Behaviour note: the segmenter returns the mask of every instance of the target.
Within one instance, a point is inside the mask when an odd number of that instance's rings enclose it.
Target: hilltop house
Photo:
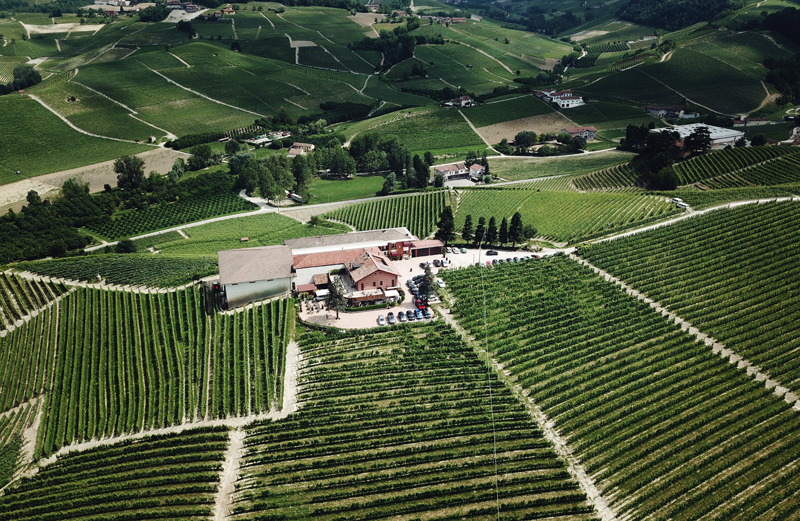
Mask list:
[[[451,101],[444,104],[447,107],[459,107],[457,108],[469,107],[475,105],[474,100],[469,96],[465,95],[463,96],[459,96],[455,98]]]
[[[668,131],[678,133],[680,140],[684,140],[697,129],[701,127],[706,127],[709,131],[712,144],[711,149],[721,149],[728,145],[733,146],[737,140],[744,136],[744,132],[727,128],[713,126],[701,123],[692,123],[694,124],[682,125],[664,129],[651,129],[650,132],[657,132]]]
[[[583,127],[565,128],[561,130],[561,134],[562,133],[570,134],[573,138],[577,137],[581,137],[587,140],[596,139],[597,128],[590,126],[587,127]]]

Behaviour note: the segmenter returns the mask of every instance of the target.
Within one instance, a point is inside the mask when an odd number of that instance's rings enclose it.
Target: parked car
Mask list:
[[[443,259],[441,265],[446,268],[447,267],[449,267],[449,261],[447,259]]]
[[[497,259],[495,259],[491,261],[494,265],[498,264],[501,262]]]
[[[415,313],[411,310],[410,310],[406,313],[408,321],[414,321],[416,318]]]
[[[439,259],[435,259],[433,262],[433,263],[435,267],[439,267],[441,265],[441,261]]]
[[[452,254],[460,254],[459,249],[454,247],[452,250]]]
[[[465,248],[461,248],[461,250],[460,250],[462,254],[466,254],[467,253],[467,249]]]
[[[499,255],[498,251],[490,250],[486,252],[487,257],[488,256],[495,256]]]
[[[421,274],[419,275],[414,276],[412,280],[416,283],[417,283],[423,279],[424,277],[425,276]]]
[[[513,260],[513,262],[517,263],[520,262],[520,258],[518,257],[514,257]]]
[[[391,325],[392,325],[396,324],[396,320],[395,315],[393,312],[389,312],[387,316],[388,323]]]
[[[486,263],[487,266],[492,266],[492,264],[493,264],[491,260],[487,260]]]
[[[386,321],[384,315],[382,315],[382,314],[378,316],[378,323],[380,326],[384,326],[386,325]]]
[[[429,307],[425,307],[423,311],[423,314],[426,319],[429,319],[433,318],[433,314],[430,308]]]
[[[452,247],[448,246],[447,248],[446,246],[446,253],[452,253]]]
[[[416,309],[418,310],[415,310],[415,315],[417,320],[421,320],[425,317],[420,309]]]
[[[403,323],[407,321],[407,320],[406,316],[404,312],[400,311],[397,315],[399,322]]]
[[[441,288],[445,288],[446,286],[445,282],[442,279],[438,278],[436,280],[437,285]]]
[[[427,264],[426,262],[420,262],[420,268],[425,268]]]

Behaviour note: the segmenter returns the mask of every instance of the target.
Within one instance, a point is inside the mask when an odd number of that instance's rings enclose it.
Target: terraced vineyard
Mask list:
[[[585,175],[574,178],[573,181],[575,187],[582,191],[628,191],[637,187],[638,175],[629,163],[622,163],[611,167]]]
[[[800,261],[797,253],[800,230],[800,206],[795,201],[744,206],[716,211],[649,232],[599,244],[581,253],[587,260],[613,274],[656,300],[704,332],[713,336],[791,389],[800,388],[799,328],[800,320]]]
[[[798,154],[797,150],[790,147],[748,147],[744,148],[735,148],[717,151],[676,164],[673,168],[679,179],[679,185],[686,185],[722,175],[732,173],[771,159],[788,154],[793,155]]]
[[[488,352],[550,418],[619,518],[665,520],[788,519],[797,512],[795,499],[800,491],[800,416],[786,402],[686,333],[644,303],[637,300],[564,256],[520,264],[502,264],[492,269],[473,267],[440,274],[456,299],[452,309],[469,334],[484,338],[483,314],[487,317]],[[727,267],[720,276],[731,277]],[[482,288],[487,308],[484,313]]]
[[[0,521],[58,521],[70,519],[89,519],[101,521],[139,519],[207,520],[211,515],[222,462],[228,439],[227,427],[197,429],[183,433],[142,438],[61,456],[58,461],[43,468],[33,477],[24,479],[5,491],[0,498]]]
[[[277,519],[382,519],[397,516],[418,518],[488,520],[498,518],[498,507],[504,519],[594,520],[586,498],[521,405],[501,383],[488,380],[485,366],[448,325],[439,322],[419,327],[399,327],[367,334],[362,331],[338,334],[332,331],[306,333],[300,341],[305,367],[300,376],[299,412],[281,421],[256,423],[248,427],[235,502],[234,519]]]
[[[196,255],[182,255],[141,253],[143,254],[99,254],[51,260],[19,263],[17,268],[44,276],[94,283],[98,283],[98,275],[106,284],[157,287],[174,287],[191,283],[193,279],[219,273],[215,257]]]
[[[4,330],[33,311],[41,308],[54,299],[68,290],[64,285],[50,282],[31,281],[3,271],[0,275],[0,331]]]
[[[20,452],[23,442],[22,433],[33,421],[36,415],[37,407],[27,403],[0,416],[0,489],[6,486],[20,466]]]
[[[785,185],[761,187],[733,188],[728,189],[700,190],[694,187],[681,189],[673,192],[665,193],[665,195],[676,196],[682,198],[686,204],[697,210],[719,205],[730,202],[773,198],[780,197],[790,197],[796,194],[800,194],[800,183],[791,185]]]
[[[257,205],[246,200],[233,193],[223,193],[203,196],[194,196],[190,199],[182,200],[173,203],[163,204],[143,210],[135,210],[120,215],[108,221],[88,226],[90,230],[110,240],[115,240],[205,219],[234,213],[255,210],[259,209]]]
[[[489,218],[494,216],[498,222],[504,217],[510,219],[515,212],[520,211],[524,224],[532,224],[542,238],[558,241],[575,242],[666,217],[676,211],[666,198],[641,194],[613,194],[605,193],[587,194],[539,191],[535,183],[529,183],[531,189],[499,188],[485,188],[467,189],[460,193],[455,229],[462,227],[466,215],[471,215],[475,223],[481,217]]]
[[[703,185],[713,189],[743,187],[758,185],[771,185],[800,182],[800,154],[792,154],[761,162],[741,170],[702,181]]]
[[[423,194],[389,198],[348,206],[325,214],[326,218],[338,220],[351,224],[359,231],[405,226],[415,235],[420,238],[425,238],[433,232],[442,210],[447,203],[447,191],[437,191]]]
[[[207,316],[204,292],[194,289],[145,294],[77,288],[58,303],[0,339],[0,401],[3,411],[45,393],[47,410],[38,434],[37,459],[73,442],[164,427],[188,421],[265,412],[281,401],[284,353],[293,324],[293,304],[291,300],[274,301],[232,314]]]

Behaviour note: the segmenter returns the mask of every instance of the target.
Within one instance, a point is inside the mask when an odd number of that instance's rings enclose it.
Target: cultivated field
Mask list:
[[[800,487],[795,461],[800,457],[800,419],[787,403],[695,339],[651,308],[569,259],[558,257],[521,265],[502,264],[491,269],[474,267],[442,275],[455,299],[451,307],[469,333],[479,338],[488,337],[486,351],[502,367],[509,381],[548,416],[605,499],[613,513],[634,519],[732,519],[737,517],[784,519],[797,509],[793,499]],[[484,290],[489,321],[485,329],[482,294]],[[730,272],[725,268],[721,276],[730,280]]]
[[[641,194],[579,193],[539,191],[535,183],[523,185],[512,185],[508,188],[478,188],[465,190],[459,194],[458,211],[456,217],[456,229],[461,229],[466,216],[471,215],[474,224],[481,217],[485,217],[487,222],[493,215],[498,223],[504,218],[510,219],[515,212],[520,212],[524,223],[534,225],[540,237],[554,241],[572,243],[663,218],[676,211],[666,198]]]
[[[478,129],[479,134],[490,143],[497,144],[504,138],[510,141],[521,131],[532,131],[538,134],[547,133],[559,133],[562,129],[574,126],[577,126],[562,114],[555,112],[547,114],[529,117],[485,126]]]
[[[627,161],[633,158],[634,154],[612,150],[600,153],[547,157],[494,158],[489,160],[491,172],[504,179],[511,181],[558,175],[577,175],[589,173]]]
[[[405,226],[413,234],[420,238],[426,238],[434,231],[442,210],[448,203],[448,195],[443,190],[431,193],[389,198],[345,207],[329,213],[325,217],[345,222],[352,225],[358,230],[369,230]]]
[[[798,280],[785,274],[797,272],[797,259],[792,252],[796,245],[800,210],[796,202],[745,206],[717,211],[649,232],[596,245],[583,256],[664,305],[669,309],[760,367],[790,389],[797,389],[800,378],[800,360],[795,354],[800,338],[797,333],[800,309],[795,303]]]

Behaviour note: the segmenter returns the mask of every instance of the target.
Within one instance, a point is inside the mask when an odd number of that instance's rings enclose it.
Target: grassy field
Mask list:
[[[352,179],[338,180],[330,180],[317,177],[313,179],[309,189],[312,204],[319,203],[324,203],[374,197],[378,191],[382,189],[385,178],[379,175],[372,176],[356,176]]]
[[[641,104],[679,104],[682,99],[680,95],[672,91],[664,85],[649,75],[641,71],[641,66],[630,70],[608,74],[587,86],[576,87],[575,91],[592,99]]]
[[[165,254],[215,255],[219,250],[280,244],[286,239],[318,235],[348,232],[349,228],[343,225],[330,223],[321,228],[304,225],[294,219],[277,214],[272,213],[254,216],[236,218],[189,228],[183,231],[191,238],[158,244],[159,249]],[[241,242],[241,237],[248,237],[249,241],[245,243]]]
[[[485,146],[482,140],[470,127],[457,110],[438,108],[423,108],[399,111],[365,121],[341,125],[338,129],[344,133],[350,138],[360,132],[376,131],[384,135],[395,135],[413,153],[446,149],[460,147],[481,147]]]
[[[532,157],[526,158],[497,158],[489,160],[491,172],[509,181],[513,181],[559,175],[578,175],[585,174],[628,161],[635,155],[627,152],[615,151],[586,155],[568,156],[545,158]]]
[[[532,96],[522,96],[495,102],[491,100],[485,104],[477,107],[471,107],[462,109],[463,112],[476,127],[480,127],[528,117],[551,113],[553,109],[543,101],[531,95]]]
[[[26,178],[114,159],[126,154],[132,154],[151,149],[149,146],[126,143],[92,137],[74,131],[52,113],[30,98],[13,95],[0,98],[0,119],[3,123],[0,127],[0,140],[3,144],[3,152],[0,156],[0,184],[6,184]],[[18,170],[22,173],[21,178],[13,173]]]
[[[759,81],[748,74],[724,62],[689,48],[678,48],[670,59],[662,63],[642,66],[638,69],[679,92],[688,99],[725,114],[733,114],[754,110],[766,95]]]
[[[623,129],[630,124],[639,125],[653,123],[659,126],[664,126],[661,121],[645,112],[641,108],[623,104],[598,101],[589,103],[585,105],[569,109],[563,109],[562,113],[574,121],[582,125],[593,125],[599,130]]]

